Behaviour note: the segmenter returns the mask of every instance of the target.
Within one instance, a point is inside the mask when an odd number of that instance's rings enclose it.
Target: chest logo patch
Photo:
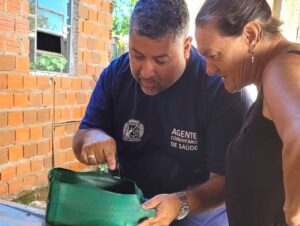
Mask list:
[[[182,150],[191,151],[198,151],[198,136],[197,132],[182,130],[174,128],[171,133],[171,147]]]
[[[140,121],[132,119],[130,119],[124,124],[123,133],[123,140],[133,142],[140,142],[142,137],[143,137],[144,131],[144,126]]]

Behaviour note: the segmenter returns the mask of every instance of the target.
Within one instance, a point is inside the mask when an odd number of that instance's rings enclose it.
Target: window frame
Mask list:
[[[69,9],[67,10],[69,13],[69,20],[68,18],[69,23],[64,23],[66,15],[63,13],[50,9],[46,8],[42,6],[38,6],[38,0],[29,0],[30,9],[28,18],[30,26],[29,33],[29,43],[33,42],[33,50],[32,57],[30,57],[30,64],[34,62],[34,68],[30,69],[30,73],[35,74],[43,74],[54,75],[58,74],[71,75],[75,75],[76,71],[76,62],[77,57],[75,57],[77,52],[75,47],[77,41],[77,37],[75,29],[77,25],[76,21],[76,17],[75,13],[77,12],[78,4],[78,0],[69,0]],[[62,56],[66,58],[67,60],[65,72],[41,70],[35,68],[38,53],[43,54],[57,56]],[[62,32],[60,33],[52,32],[46,29],[38,28],[38,9],[61,16],[62,16],[63,22]],[[37,44],[38,40],[37,37],[38,31],[47,34],[54,35],[59,37],[61,42],[61,53],[59,53],[37,49]],[[63,43],[65,38],[66,38],[66,52],[64,56],[63,50]],[[34,7],[34,12],[31,12],[31,5],[33,1]],[[67,36],[68,37],[64,37],[64,30],[67,30]],[[33,22],[35,26],[31,26]],[[31,46],[30,47],[30,51],[32,51]]]

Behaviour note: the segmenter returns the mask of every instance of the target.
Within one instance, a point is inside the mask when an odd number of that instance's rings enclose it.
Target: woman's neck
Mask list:
[[[254,53],[255,61],[254,59],[253,68],[253,72],[252,76],[253,80],[253,82],[259,89],[262,85],[262,76],[265,69],[270,62],[277,56],[284,51],[292,44],[281,35],[277,37],[272,39],[268,39],[266,38],[260,41],[260,42],[256,47]]]

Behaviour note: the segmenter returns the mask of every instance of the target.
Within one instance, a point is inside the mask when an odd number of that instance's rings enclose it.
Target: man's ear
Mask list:
[[[192,38],[193,37],[189,36],[185,38],[184,43],[184,57],[187,59],[189,59],[190,55],[190,51],[192,44]]]
[[[252,52],[261,39],[262,32],[262,28],[260,24],[255,21],[250,21],[244,26],[242,35],[243,35],[245,39],[247,44],[248,44],[250,52],[251,50]]]

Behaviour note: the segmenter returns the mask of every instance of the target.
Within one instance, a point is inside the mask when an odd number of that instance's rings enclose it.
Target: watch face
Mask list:
[[[187,206],[183,206],[180,210],[177,216],[177,220],[180,220],[184,218],[188,215],[189,211],[189,207]]]
[[[181,205],[180,209],[177,215],[177,220],[180,220],[184,218],[188,215],[189,211],[188,201],[186,195],[185,197],[184,193],[180,192],[178,193],[177,194],[178,198],[180,199]]]

